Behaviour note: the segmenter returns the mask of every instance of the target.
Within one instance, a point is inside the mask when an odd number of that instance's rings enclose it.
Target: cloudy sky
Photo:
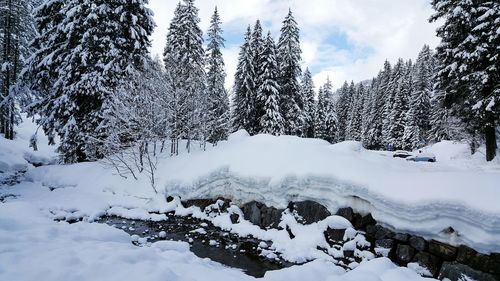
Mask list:
[[[260,18],[265,30],[270,30],[277,40],[283,19],[291,7],[301,30],[302,60],[303,68],[308,67],[313,74],[315,83],[318,88],[329,76],[337,89],[346,80],[360,81],[372,78],[382,66],[385,58],[394,63],[398,57],[415,59],[421,47],[425,44],[435,47],[439,41],[435,35],[436,23],[428,24],[428,18],[433,12],[428,0],[198,0],[194,3],[200,9],[201,27],[206,34],[213,11],[217,5],[223,22],[224,36],[226,40],[224,55],[228,77],[226,83],[228,88],[232,85],[239,49],[247,26]],[[172,18],[177,1],[173,0],[150,0],[150,8],[154,11],[157,27],[153,36],[152,53],[161,56],[169,23]]]

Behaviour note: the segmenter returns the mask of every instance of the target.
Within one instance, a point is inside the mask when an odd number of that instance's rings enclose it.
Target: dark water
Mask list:
[[[261,250],[258,246],[260,242],[265,242],[269,247],[272,243],[268,241],[262,241],[249,236],[243,238],[220,229],[214,226],[209,222],[202,221],[191,217],[180,217],[169,214],[167,220],[158,222],[125,219],[118,217],[108,217],[102,218],[99,222],[107,224],[123,230],[132,235],[134,234],[147,239],[148,242],[154,242],[160,240],[168,240],[189,242],[191,251],[197,256],[201,258],[207,258],[230,267],[242,269],[247,274],[256,277],[263,277],[266,271],[277,270],[294,265],[279,258],[279,253],[275,253],[278,258],[270,259],[260,255]],[[166,231],[166,237],[162,238],[158,237],[161,231]],[[202,228],[204,233],[192,232],[190,231]]]

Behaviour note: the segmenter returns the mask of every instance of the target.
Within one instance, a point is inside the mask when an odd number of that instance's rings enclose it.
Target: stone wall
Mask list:
[[[350,221],[356,230],[364,234],[371,246],[361,249],[365,251],[369,251],[376,256],[386,256],[399,266],[418,265],[428,270],[431,276],[442,280],[446,278],[454,281],[463,280],[463,274],[474,280],[481,281],[500,280],[500,253],[483,254],[477,252],[473,249],[464,245],[454,246],[434,240],[427,240],[422,237],[389,229],[381,225],[369,214],[363,216],[349,207],[337,210],[334,214],[345,218]],[[281,215],[284,209],[277,209],[256,201],[252,201],[240,206],[245,219],[262,228],[277,228],[281,220]],[[315,201],[302,201],[300,202],[290,202],[287,208],[296,214],[299,222],[304,224],[308,224],[320,221],[333,214],[325,207]],[[344,236],[345,230],[327,229],[324,234],[329,245],[338,247],[345,243]],[[196,205],[202,208],[216,201],[215,200],[190,200],[182,202],[186,206]],[[349,251],[344,251],[344,259],[356,260]],[[239,220],[238,216],[231,215],[231,220],[235,223]],[[224,199],[225,205],[229,206],[229,200]],[[292,239],[294,238],[293,234],[287,229]],[[450,232],[455,231],[449,227]]]

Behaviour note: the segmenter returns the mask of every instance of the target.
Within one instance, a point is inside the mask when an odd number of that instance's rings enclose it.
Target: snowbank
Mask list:
[[[200,198],[222,196],[241,202],[255,200],[278,207],[285,207],[291,200],[314,200],[326,206],[333,211],[340,207],[351,206],[359,210],[372,213],[376,219],[399,230],[413,232],[453,244],[464,243],[486,252],[500,250],[500,166],[498,162],[486,163],[480,155],[470,156],[465,144],[445,142],[429,147],[426,151],[436,154],[438,163],[416,163],[394,158],[388,153],[364,150],[359,142],[347,142],[331,145],[321,140],[282,136],[259,135],[250,137],[239,131],[229,141],[207,151],[181,155],[160,164],[166,194],[179,195],[185,198]],[[441,230],[450,226],[459,232],[459,236],[443,234]]]
[[[161,281],[166,280],[256,280],[237,269],[231,269],[206,259],[200,259],[190,252],[188,243],[179,242],[162,241],[140,247],[132,245],[130,236],[122,231],[103,224],[85,222],[72,224],[55,222],[40,213],[37,208],[27,202],[17,201],[0,204],[0,280],[12,280],[23,281],[38,280],[42,281],[67,280],[81,281],[94,280],[118,281],[133,280]],[[419,281],[427,280],[408,268],[398,268],[387,258],[380,258],[363,263],[355,270],[346,274],[344,270],[325,260],[317,260],[307,264],[267,273],[263,280],[293,280],[392,281],[400,280]]]

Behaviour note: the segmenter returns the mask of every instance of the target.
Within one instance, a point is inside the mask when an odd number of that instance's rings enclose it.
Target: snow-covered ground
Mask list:
[[[129,234],[102,224],[90,223],[102,214],[120,214],[133,218],[162,219],[162,215],[150,215],[147,211],[172,211],[196,214],[196,210],[182,208],[174,202],[166,203],[165,195],[178,195],[184,199],[223,196],[237,202],[256,200],[277,207],[285,207],[290,200],[313,199],[332,210],[344,206],[371,213],[378,221],[395,228],[454,243],[466,243],[483,252],[500,251],[500,162],[486,163],[482,154],[469,156],[467,145],[443,142],[424,149],[437,155],[438,163],[414,163],[392,158],[391,154],[364,150],[357,142],[346,142],[334,145],[318,140],[262,135],[250,137],[243,132],[234,133],[229,140],[205,151],[196,151],[171,158],[166,155],[160,162],[157,181],[160,194],[155,194],[146,177],[135,180],[122,178],[101,163],[84,163],[65,166],[53,165],[36,168],[27,162],[53,163],[56,155],[41,136],[39,144],[40,151],[35,153],[28,148],[29,139],[35,128],[27,121],[18,130],[18,139],[11,141],[0,138],[0,181],[20,170],[27,170],[22,182],[13,186],[0,186],[0,223],[0,280],[127,280],[241,280],[254,279],[237,270],[226,268],[219,264],[198,258],[188,251],[188,244],[177,242],[159,242],[143,247],[132,246]],[[240,233],[245,231],[281,243],[280,250],[293,260],[318,258],[313,262],[266,274],[265,280],[355,280],[421,280],[413,270],[397,267],[385,258],[367,260],[349,274],[315,252],[306,252],[315,246],[305,237],[303,243],[290,243],[277,232],[265,231],[244,224],[229,226],[227,215],[212,219],[214,223]],[[332,217],[308,228],[286,221],[295,228],[294,233],[310,233],[311,227],[322,229],[331,224],[339,224],[338,217]],[[53,219],[85,217],[84,222],[69,224]],[[449,225],[459,232],[452,235],[441,233]]]

